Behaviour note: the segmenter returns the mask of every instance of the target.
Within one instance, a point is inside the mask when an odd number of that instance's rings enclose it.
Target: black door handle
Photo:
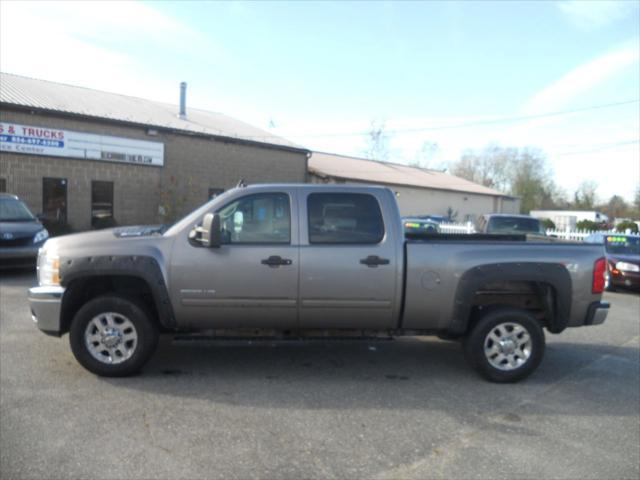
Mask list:
[[[378,256],[374,255],[371,255],[366,258],[360,260],[360,263],[369,267],[376,267],[379,265],[387,265],[390,263],[389,259],[382,258]]]
[[[285,259],[279,256],[270,256],[269,258],[261,260],[261,264],[266,265],[270,267],[278,267],[282,265],[291,265],[293,261],[289,259]]]

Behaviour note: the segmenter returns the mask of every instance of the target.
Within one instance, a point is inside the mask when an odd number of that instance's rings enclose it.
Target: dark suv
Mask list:
[[[614,291],[619,288],[628,288],[636,291],[640,291],[640,235],[630,235],[618,233],[595,233],[585,238],[585,243],[594,243],[603,244],[607,260],[606,282],[605,285],[607,290]]]
[[[17,196],[0,192],[0,267],[35,266],[39,248],[41,247],[49,236],[48,232],[28,208]]]

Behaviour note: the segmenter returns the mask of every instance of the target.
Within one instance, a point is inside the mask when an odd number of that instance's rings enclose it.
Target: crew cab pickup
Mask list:
[[[158,227],[123,227],[49,239],[38,254],[38,285],[28,291],[32,318],[43,332],[57,336],[69,332],[71,350],[85,369],[102,376],[124,376],[138,371],[153,354],[160,333],[205,331],[217,338],[257,335],[284,338],[343,336],[366,338],[373,336],[430,335],[461,341],[466,358],[481,375],[494,382],[512,382],[526,377],[541,363],[545,346],[544,330],[558,334],[568,327],[602,324],[610,306],[601,300],[606,265],[601,245],[528,242],[524,236],[460,235],[405,235],[394,192],[384,187],[337,185],[258,185],[232,189],[210,201],[166,230]]]

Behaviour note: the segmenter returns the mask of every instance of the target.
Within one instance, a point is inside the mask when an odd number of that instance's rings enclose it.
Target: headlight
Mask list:
[[[615,266],[617,270],[632,272],[640,272],[640,266],[626,262],[617,262]]]
[[[33,242],[34,244],[39,243],[45,240],[49,237],[49,232],[45,229],[43,229],[38,232],[34,235]]]
[[[60,281],[59,274],[59,258],[54,251],[42,248],[39,250],[37,268],[39,286],[48,286],[59,285]]]

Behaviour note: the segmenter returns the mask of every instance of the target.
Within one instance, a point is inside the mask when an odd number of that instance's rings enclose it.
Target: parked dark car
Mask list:
[[[612,234],[595,233],[586,238],[585,242],[603,244],[607,260],[607,268],[605,284],[607,290],[614,291],[619,288],[627,288],[640,291],[640,235]]]
[[[427,215],[419,215],[411,217],[423,220],[429,220],[438,224],[443,223],[450,220],[446,217],[441,215],[433,215],[429,214]]]
[[[430,220],[425,219],[417,217],[404,217],[402,218],[405,234],[435,233],[439,233],[440,229],[439,225],[436,221]]]
[[[39,248],[41,247],[49,236],[48,232],[28,208],[17,196],[0,192],[0,267],[12,267],[35,266]]]
[[[496,234],[517,234],[546,235],[545,229],[539,219],[527,215],[507,214],[487,214],[482,216],[477,220],[476,229],[477,233]]]

